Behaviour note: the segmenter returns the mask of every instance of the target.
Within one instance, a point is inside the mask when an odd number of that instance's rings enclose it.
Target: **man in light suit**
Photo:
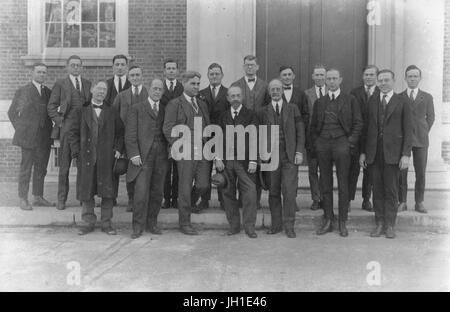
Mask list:
[[[364,123],[367,123],[367,104],[372,96],[379,97],[379,88],[376,86],[378,69],[375,65],[367,65],[363,71],[363,85],[356,88],[351,91],[351,94],[355,97],[359,104]],[[359,157],[361,148],[359,147],[358,153],[352,155],[349,179],[349,212],[350,210],[350,202],[355,199],[355,197],[358,179],[360,172]],[[363,168],[362,194],[363,198],[362,209],[368,211],[373,211],[370,200],[372,189],[372,185],[369,170]]]
[[[35,63],[31,72],[32,78],[31,82],[17,90],[11,105],[8,111],[8,116],[15,130],[12,144],[20,147],[22,155],[18,182],[18,193],[20,201],[19,207],[23,210],[32,210],[32,206],[28,203],[28,194],[32,168],[33,168],[33,186],[32,193],[34,197],[33,206],[54,206],[54,204],[43,198],[44,184],[44,180],[46,175],[52,140],[51,139],[52,123],[47,113],[47,106],[51,91],[44,84],[47,74],[47,66],[42,63]]]
[[[117,95],[121,92],[130,88],[132,83],[127,79],[128,65],[128,58],[124,55],[115,55],[112,61],[113,65],[112,67],[114,76],[106,81],[107,83],[107,92],[105,102],[108,105],[112,106]],[[113,181],[115,196],[113,203],[115,206],[117,203],[117,198],[120,176],[118,175],[113,175]]]
[[[163,82],[159,79],[154,79],[150,85],[148,99],[132,106],[129,111],[125,137],[125,142],[128,156],[131,161],[128,168],[127,177],[128,182],[135,181],[135,185],[133,215],[133,232],[131,237],[134,239],[140,237],[145,229],[153,234],[159,235],[162,233],[160,229],[157,225],[157,219],[161,205],[163,196],[164,180],[168,165],[167,142],[162,129],[163,125],[165,108],[161,104],[160,100],[164,91]]]
[[[433,99],[432,95],[418,88],[421,78],[421,71],[416,65],[409,65],[405,72],[405,79],[408,86],[406,90],[400,94],[407,98],[407,100],[410,106],[413,120],[412,148],[413,163],[416,177],[415,186],[415,211],[422,213],[428,213],[423,204],[425,188],[425,176],[427,161],[428,149],[429,141],[428,134],[433,124],[435,119]],[[407,198],[407,178],[408,170],[402,170],[400,174],[399,197],[400,205],[397,211],[403,211],[407,210],[406,200]]]
[[[339,219],[339,226],[340,236],[344,237],[348,237],[348,231],[346,227],[348,212],[348,181],[351,155],[353,151],[358,149],[359,140],[363,124],[358,102],[352,95],[343,93],[340,87],[343,79],[338,69],[329,69],[326,74],[326,81],[328,88],[328,95],[315,101],[311,124],[311,132],[312,144],[317,154],[320,172],[320,185],[323,198],[324,219],[321,227],[317,232],[318,235],[322,235],[333,230],[333,221],[334,217],[333,206],[333,164],[335,164],[339,195],[338,197]]]
[[[302,164],[305,145],[305,129],[302,116],[297,105],[289,103],[282,97],[283,93],[283,85],[280,80],[274,79],[269,84],[269,93],[272,99],[271,103],[263,108],[261,112],[261,124],[266,125],[270,128],[275,125],[279,127],[279,156],[278,154],[279,163],[276,170],[270,172],[269,200],[269,206],[271,213],[271,227],[266,234],[275,234],[284,230],[288,238],[295,238],[296,234],[294,230],[297,191],[298,183],[298,165]],[[271,135],[268,133],[268,141],[270,142]],[[283,205],[280,197],[283,196]],[[272,146],[269,142],[267,145]]]
[[[407,169],[411,152],[412,136],[412,121],[410,107],[404,96],[397,94],[393,91],[395,75],[390,69],[380,70],[377,77],[381,95],[377,97],[371,97],[368,104],[367,122],[364,127],[362,138],[362,152],[360,156],[360,165],[364,168],[369,168],[373,184],[373,199],[376,227],[371,233],[371,237],[378,237],[385,233],[386,238],[396,238],[394,227],[397,213],[399,170]]]
[[[171,100],[180,96],[183,94],[183,85],[177,78],[179,74],[179,70],[177,61],[173,59],[167,59],[164,63],[164,74],[165,78],[164,83],[164,92],[161,99],[161,103],[165,108]],[[164,189],[164,202],[162,206],[163,209],[171,208],[178,208],[178,175],[176,162],[169,158],[169,167],[166,174]]]
[[[57,81],[53,88],[47,108],[49,116],[54,123],[55,134],[59,132],[59,136],[53,138],[59,139],[60,143],[58,158],[59,162],[58,189],[58,197],[57,210],[63,210],[67,207],[65,205],[69,189],[69,172],[72,159],[72,151],[66,136],[71,126],[70,121],[70,116],[76,108],[80,107],[86,102],[90,100],[91,95],[90,91],[91,87],[91,82],[81,77],[82,67],[82,60],[78,55],[73,55],[68,58],[66,68],[68,73],[68,77]],[[80,186],[79,171],[79,165],[77,162],[77,176],[76,189],[77,199],[79,199],[79,190]]]
[[[309,126],[312,122],[309,122],[308,127],[306,143],[307,151],[308,173],[310,185],[311,195],[313,202],[311,206],[311,210],[317,210],[321,208],[321,200],[322,198],[319,185],[318,162],[317,156],[312,147],[311,142],[311,138],[309,132]],[[319,64],[314,67],[312,75],[312,80],[314,81],[314,85],[311,89],[304,90],[308,100],[309,116],[312,116],[313,108],[314,104],[316,100],[321,98],[326,95],[328,91],[325,83],[326,69],[324,65]]]
[[[180,231],[187,235],[198,235],[198,231],[191,225],[191,211],[193,204],[192,198],[198,198],[204,193],[208,191],[210,178],[209,173],[209,164],[202,154],[203,146],[196,146],[194,138],[194,124],[195,120],[201,121],[201,132],[210,122],[207,104],[196,98],[199,90],[201,74],[194,71],[188,71],[182,74],[182,80],[184,91],[182,95],[170,101],[166,108],[163,129],[164,134],[169,143],[170,151],[170,156],[176,161],[179,179],[178,183],[179,197],[178,204]],[[189,127],[191,133],[190,154],[185,158],[181,156],[188,151],[181,151],[175,147],[173,149],[173,144],[181,138],[172,136],[172,130],[180,125]],[[204,144],[207,138],[203,138]]]
[[[145,87],[142,82],[143,80],[143,72],[141,67],[135,65],[130,67],[128,74],[128,77],[131,83],[131,87],[128,89],[123,91],[117,95],[114,101],[113,106],[119,113],[121,119],[126,127],[128,113],[131,107],[135,104],[145,101],[148,97],[148,93]],[[131,213],[133,205],[134,182],[127,182],[126,187],[127,187],[128,201],[127,211]],[[128,157],[127,152],[125,148],[125,156]],[[117,197],[117,191],[116,194]]]
[[[199,91],[199,98],[205,102],[208,106],[210,120],[211,124],[219,125],[220,117],[222,113],[229,109],[230,105],[227,99],[227,95],[228,89],[222,85],[223,73],[222,67],[216,63],[212,63],[208,68],[208,78],[211,85]],[[203,195],[199,204],[195,207],[197,212],[199,212],[209,207],[209,201],[211,197],[211,187],[208,192]],[[223,196],[218,187],[218,199],[221,207],[223,210]],[[210,173],[212,172],[213,164],[214,163],[210,162]]]

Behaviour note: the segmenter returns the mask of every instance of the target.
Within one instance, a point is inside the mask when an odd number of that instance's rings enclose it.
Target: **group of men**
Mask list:
[[[307,159],[312,200],[311,210],[324,209],[324,219],[316,234],[321,235],[332,231],[334,226],[333,197],[333,164],[336,168],[338,187],[338,226],[341,237],[349,236],[346,224],[351,201],[355,199],[356,187],[361,166],[363,168],[362,209],[375,212],[376,226],[370,236],[395,238],[394,226],[398,209],[406,210],[407,170],[412,149],[416,174],[415,211],[426,213],[423,203],[428,141],[428,133],[434,121],[433,101],[431,95],[418,89],[422,70],[411,64],[404,74],[409,88],[401,94],[394,94],[395,74],[390,70],[370,65],[363,70],[363,85],[346,94],[340,88],[343,78],[339,69],[316,65],[312,72],[313,88],[303,91],[294,86],[295,73],[291,66],[282,66],[278,77],[267,83],[256,75],[259,68],[256,56],[249,55],[244,58],[243,67],[245,75],[227,88],[222,85],[223,68],[215,62],[207,70],[209,86],[200,91],[201,73],[187,70],[179,76],[177,61],[170,59],[164,62],[164,79],[153,78],[145,88],[143,81],[143,69],[137,65],[129,66],[127,56],[117,54],[112,60],[114,77],[106,81],[91,82],[81,77],[82,59],[75,55],[67,59],[67,77],[57,81],[51,91],[44,84],[48,67],[40,62],[33,66],[31,82],[17,91],[8,113],[16,132],[12,143],[21,147],[22,157],[19,179],[20,209],[32,210],[27,194],[33,166],[33,206],[52,206],[43,196],[43,186],[52,140],[59,140],[59,173],[57,210],[64,210],[69,188],[69,170],[73,159],[77,166],[76,197],[81,201],[83,225],[79,231],[80,236],[94,231],[96,220],[94,195],[101,198],[101,229],[112,236],[117,233],[111,224],[113,206],[117,204],[119,176],[115,168],[121,157],[127,160],[126,183],[128,198],[127,210],[133,213],[133,238],[139,238],[145,230],[156,235],[162,233],[157,223],[160,208],[178,208],[180,231],[188,235],[199,234],[191,222],[191,214],[208,208],[211,195],[211,175],[214,167],[223,180],[218,189],[220,206],[224,209],[230,226],[227,235],[236,235],[243,228],[248,237],[256,239],[255,223],[263,189],[268,190],[272,225],[266,234],[274,234],[284,231],[288,238],[297,237],[294,229],[299,165]],[[257,131],[257,140],[246,130],[242,145],[236,131],[231,145],[223,144],[222,152],[209,159],[203,153],[203,147],[219,137],[219,133],[212,133],[197,144],[196,131],[203,133],[212,124],[223,130],[267,126],[268,132]],[[253,144],[271,146],[273,139],[277,147],[267,160],[251,152]],[[179,148],[179,139],[187,140],[178,130],[180,126],[188,127],[191,134],[188,147]],[[260,168],[271,159],[278,159],[276,167],[266,173]],[[373,189],[373,207],[369,200]]]

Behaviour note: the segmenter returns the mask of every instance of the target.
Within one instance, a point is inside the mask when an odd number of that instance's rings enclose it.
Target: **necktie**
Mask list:
[[[174,91],[174,85],[173,81],[170,81],[170,86],[169,91],[172,92]]]
[[[384,114],[386,109],[387,103],[386,99],[387,95],[385,95],[387,94],[383,95],[382,102],[381,101],[383,113]]]
[[[40,86],[40,92],[41,98],[44,94],[44,86],[42,83]]]
[[[119,77],[118,90],[119,93],[123,90],[122,81],[121,77]]]
[[[291,90],[291,86],[284,86],[283,89],[286,90]]]
[[[366,99],[369,99],[371,95],[370,92],[370,88],[368,87],[366,87],[366,93],[365,91],[366,95]]]
[[[233,120],[235,120],[238,114],[238,111],[236,110],[234,110],[234,115]]]
[[[133,86],[133,94],[136,98],[138,95],[138,87],[137,86]]]
[[[216,95],[216,90],[217,92],[216,86],[213,86],[212,91],[213,98],[215,101]]]
[[[255,82],[256,80],[256,78],[249,78],[248,80],[249,84],[251,82]]]
[[[92,104],[94,109],[103,109],[103,105],[100,105]]]
[[[80,86],[79,82],[78,77],[75,77],[76,88],[79,92],[80,90]]]
[[[191,102],[194,109],[197,114],[198,112],[198,106],[196,102],[195,101],[195,97],[191,97]]]
[[[332,95],[331,100],[334,101],[335,99],[335,95],[333,92]]]
[[[158,115],[158,110],[157,103],[153,103],[152,106],[152,110],[154,111],[155,115]]]
[[[412,101],[414,101],[414,90],[411,90],[410,95],[411,102]]]
[[[319,87],[320,97],[321,98],[324,96],[322,91],[322,87]]]
[[[277,101],[276,106],[276,113],[279,117],[280,114],[279,105]]]

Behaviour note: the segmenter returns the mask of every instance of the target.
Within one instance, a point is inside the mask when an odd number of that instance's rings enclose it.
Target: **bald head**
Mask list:
[[[164,90],[162,79],[156,78],[151,81],[149,90],[148,92],[151,99],[156,102],[160,100],[163,94]]]
[[[283,90],[282,86],[283,86],[282,82],[278,79],[274,79],[269,82],[268,89],[270,95],[273,101],[277,101],[281,100],[283,92]]]

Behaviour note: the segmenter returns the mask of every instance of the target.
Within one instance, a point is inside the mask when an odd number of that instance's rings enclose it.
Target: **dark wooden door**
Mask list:
[[[260,65],[259,76],[267,80],[278,77],[280,65],[289,65],[295,67],[296,77],[296,84],[302,89],[306,89],[312,86],[311,73],[315,64],[322,63],[329,67],[336,67],[341,70],[344,78],[342,88],[346,93],[361,83],[361,72],[367,61],[367,33],[366,10],[367,0],[256,0],[256,53]]]

